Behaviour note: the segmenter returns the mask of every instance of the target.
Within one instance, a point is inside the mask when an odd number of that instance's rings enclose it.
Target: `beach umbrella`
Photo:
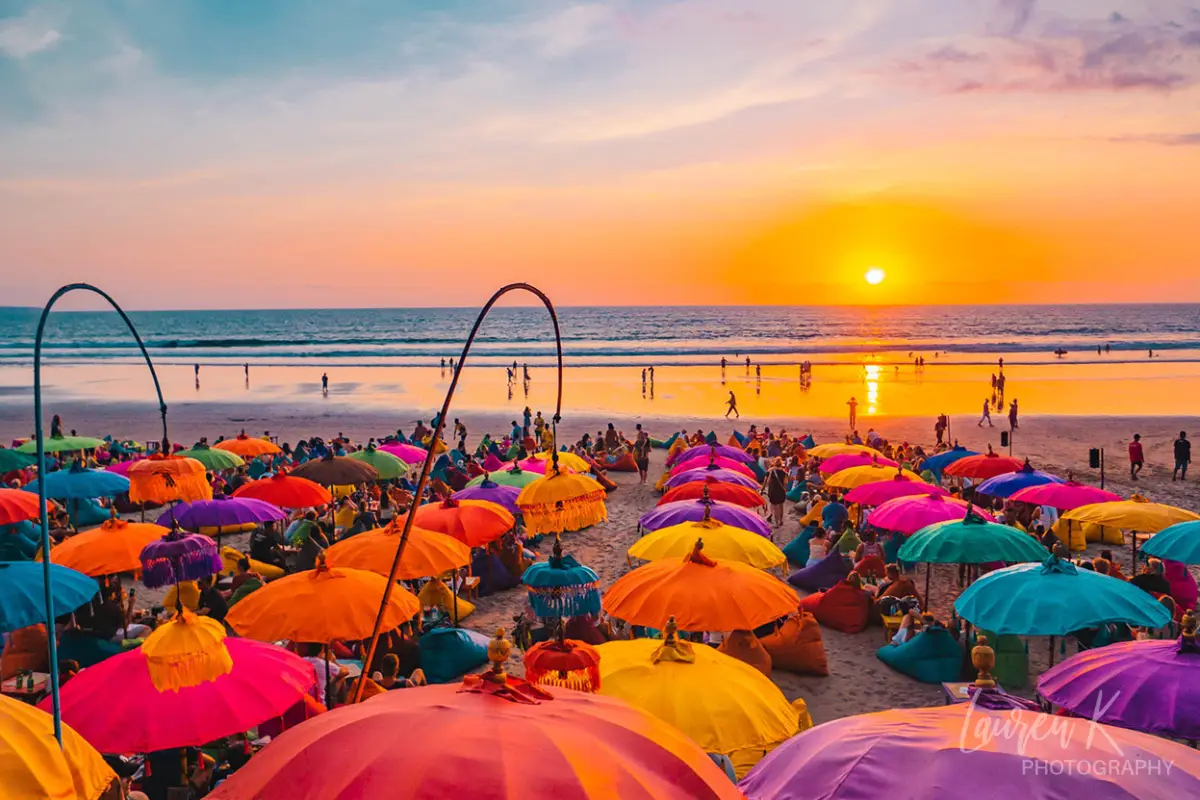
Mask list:
[[[702,457],[706,459],[714,457],[721,457],[747,464],[755,462],[756,458],[749,453],[739,448],[727,445],[711,444],[703,444],[682,450],[674,456],[667,459],[667,467],[672,466],[678,462]]]
[[[544,475],[548,466],[547,462],[530,457],[523,460],[513,462],[513,465],[528,473],[535,473],[539,475]],[[564,472],[574,472],[575,470],[570,469],[564,465],[560,465],[560,469]]]
[[[1047,700],[1079,716],[1099,722],[1168,737],[1190,740],[1200,739],[1200,681],[1196,678],[1200,665],[1200,645],[1196,642],[1196,620],[1190,615],[1185,618],[1185,628],[1179,640],[1141,640],[1121,642],[1080,652],[1042,674],[1038,680],[1038,693]]]
[[[142,581],[149,588],[160,588],[187,581],[193,581],[221,572],[223,565],[218,546],[210,537],[199,534],[188,533],[173,527],[166,535],[147,544],[138,555],[142,565]]]
[[[673,615],[681,628],[687,631],[717,631],[750,630],[796,612],[799,602],[793,588],[767,573],[737,562],[719,562],[709,559],[701,552],[702,544],[697,542],[691,554],[682,559],[663,559],[637,568],[618,579],[603,596],[602,608],[611,616],[634,625],[662,629]]]
[[[1049,483],[1027,487],[1013,493],[1009,498],[1014,501],[1050,507],[1061,510],[1069,510],[1090,504],[1121,501],[1120,495],[1095,487],[1071,481],[1059,483]]]
[[[291,477],[306,479],[323,486],[352,486],[378,480],[380,475],[373,466],[363,461],[327,454],[320,459],[308,461],[294,468],[290,473]]]
[[[470,548],[459,540],[447,535],[423,529],[415,525],[410,531],[396,577],[399,581],[436,577],[469,565],[470,561]],[[386,526],[361,533],[334,543],[325,553],[331,567],[365,570],[386,576],[390,573],[403,529],[403,521],[393,518]]]
[[[1020,490],[1036,486],[1048,484],[1061,484],[1066,483],[1063,479],[1048,473],[1033,469],[1029,462],[1027,460],[1020,470],[997,475],[984,481],[974,488],[976,493],[1001,498],[1007,498]]]
[[[155,630],[141,647],[121,653],[84,670],[63,686],[61,698],[62,718],[102,753],[148,752],[201,745],[250,730],[268,720],[282,716],[314,687],[316,679],[312,665],[282,647],[249,639],[226,637],[224,629],[217,621],[185,612]]]
[[[471,547],[482,547],[499,538],[515,527],[515,517],[501,506],[487,501],[447,499],[441,502],[424,504],[409,512],[415,514],[414,522],[416,526],[450,536]],[[401,526],[405,515],[400,515]]]
[[[336,797],[401,797],[417,800],[470,797],[494,800],[549,798],[556,800],[598,800],[617,797],[650,800],[735,800],[738,790],[698,746],[676,729],[619,700],[590,693],[535,685],[508,676],[496,666],[481,676],[468,675],[461,685],[434,685],[384,693],[367,702],[342,707],[287,730],[208,796],[214,800],[253,797],[264,799],[319,800]],[[503,648],[489,645],[489,657],[501,664],[510,647],[506,641]],[[418,732],[397,749],[396,731]]]
[[[754,490],[759,488],[758,482],[739,473],[713,466],[685,471],[670,477],[665,485],[668,490],[686,483],[717,481],[723,483],[738,485]]]
[[[129,572],[136,573],[141,570],[140,554],[147,545],[168,534],[170,530],[156,524],[131,522],[114,517],[95,528],[78,533],[51,549],[50,558],[51,562],[91,576],[101,576]]]
[[[308,479],[282,473],[277,473],[270,477],[246,483],[233,492],[233,497],[243,497],[261,500],[286,509],[294,509],[314,507],[330,503],[333,495],[323,486]]]
[[[18,562],[0,561],[0,632],[8,632],[39,623],[46,624],[45,583],[42,564],[33,562]],[[51,564],[50,583],[54,618],[70,613],[91,600],[100,591],[95,579],[67,567]]]
[[[425,448],[410,444],[399,443],[381,445],[377,448],[381,451],[395,456],[404,462],[409,465],[416,465],[423,464],[427,457],[428,452]]]
[[[946,476],[969,478],[973,480],[982,481],[996,476],[1021,470],[1027,462],[1008,456],[1001,456],[989,450],[987,454],[968,456],[954,461],[944,468],[943,472]]]
[[[925,495],[947,497],[950,493],[940,487],[929,484],[915,482],[894,476],[893,478],[859,485],[847,493],[844,499],[846,503],[873,507],[901,497]]]
[[[35,463],[36,459],[31,456],[14,449],[0,447],[0,474],[20,470],[32,465]]]
[[[74,452],[96,449],[107,449],[110,444],[103,439],[80,436],[68,436],[66,437],[50,437],[44,439],[44,452],[49,453]],[[33,454],[37,452],[37,440],[33,439],[24,443],[17,448],[18,452],[28,454]]]
[[[953,448],[928,457],[922,463],[921,468],[930,470],[936,474],[943,472],[948,465],[956,461],[969,456],[979,455],[979,453],[956,444]]]
[[[517,501],[527,529],[532,534],[576,531],[607,520],[607,510],[605,504],[606,493],[603,487],[591,477],[580,474],[568,473],[552,468],[547,474],[530,483],[522,489]]]
[[[350,453],[345,457],[367,464],[376,471],[378,480],[391,480],[401,478],[408,474],[409,470],[407,464],[395,455],[378,449],[374,445],[370,445],[365,449]]]
[[[1030,636],[1064,636],[1072,632],[1116,622],[1151,628],[1161,627],[1171,621],[1171,614],[1148,593],[1125,581],[1078,567],[1053,555],[1041,563],[1024,563],[991,572],[972,583],[955,602],[954,607],[959,616],[981,629],[997,633]]]
[[[371,636],[387,578],[374,572],[342,567],[330,568],[320,558],[316,569],[292,574],[276,580],[249,594],[230,609],[225,621],[239,636],[271,642],[285,640],[326,644],[341,639],[362,640]],[[421,610],[420,603],[412,593],[400,587],[393,587],[381,630],[390,631],[411,619]]]
[[[1135,495],[1128,501],[1102,502],[1075,508],[1062,515],[1062,519],[1083,523],[1089,523],[1143,533],[1156,533],[1177,523],[1200,520],[1200,515],[1182,508],[1148,501],[1139,495]]]
[[[572,556],[563,554],[560,541],[556,538],[550,559],[545,562],[537,562],[529,566],[522,575],[522,583],[528,588],[528,600],[536,616],[540,618],[567,617],[599,614],[601,610],[598,575],[595,571],[581,564]]]
[[[1187,564],[1200,564],[1200,521],[1190,521],[1175,524],[1163,529],[1145,543],[1142,549],[1146,555]]]
[[[987,521],[973,511],[962,519],[938,522],[919,529],[904,542],[899,551],[898,560],[910,563],[981,564],[992,562],[1023,563],[1044,561],[1047,553],[1035,538],[1012,527]]]
[[[795,735],[799,729],[798,713],[772,681],[754,668],[711,647],[678,641],[673,625],[669,625],[666,640],[644,639],[599,644],[600,694],[621,699],[682,731],[706,752],[728,756],[741,775],[773,748]]]
[[[0,695],[0,786],[5,800],[96,800],[118,778],[99,753],[79,734],[66,724],[62,726],[62,746],[56,741],[54,719],[50,714],[12,698]]]
[[[217,496],[210,500],[202,500],[179,504],[165,511],[157,520],[157,524],[168,527],[176,525],[186,530],[207,535],[219,535],[223,530],[229,532],[244,530],[248,526],[256,526],[263,523],[288,519],[288,513],[271,503],[246,497]]]
[[[1200,755],[1185,746],[1149,735],[1096,724],[1087,719],[1053,718],[1038,712],[1014,709],[990,710],[972,702],[931,708],[897,709],[842,718],[804,732],[769,753],[738,785],[748,800],[790,800],[794,798],[925,798],[929,800],[954,800],[975,795],[991,798],[1027,797],[1036,800],[1083,797],[1100,800],[1197,796],[1200,791]],[[1158,765],[1151,770],[1136,765]]]
[[[708,498],[714,501],[730,503],[746,508],[754,508],[764,506],[767,502],[758,491],[743,486],[725,483],[712,479],[707,479],[702,482],[687,483],[667,491],[658,502],[659,507],[676,502],[688,500],[701,500]]]
[[[47,497],[66,500],[75,500],[117,496],[129,491],[131,483],[129,479],[108,471],[84,468],[79,462],[75,462],[67,469],[51,472],[30,482],[23,487],[25,491],[35,494],[39,494],[39,483],[44,479]]]
[[[875,508],[867,517],[867,521],[870,525],[880,529],[905,534],[912,534],[921,529],[938,522],[963,520],[971,512],[989,522],[996,522],[993,516],[957,498],[934,495],[915,495],[887,501]]]
[[[823,459],[845,454],[864,453],[869,455],[879,453],[876,449],[867,445],[844,443],[827,443],[807,449],[807,456]]]
[[[924,483],[923,479],[917,473],[904,469],[873,464],[869,464],[841,470],[825,479],[825,485],[831,488],[852,489],[865,484],[891,479],[907,480],[913,482]]]
[[[691,553],[698,539],[703,539],[706,556],[725,562],[737,562],[759,569],[770,569],[786,563],[786,555],[766,537],[707,518],[666,527],[650,533],[637,540],[627,551],[630,557],[648,561],[684,558]]]
[[[771,532],[769,525],[758,515],[734,503],[723,502],[702,498],[695,500],[684,500],[662,504],[643,515],[639,520],[639,527],[647,531],[651,531],[685,522],[697,522],[709,517],[730,526],[747,530],[762,536],[770,536]]]
[[[0,488],[0,525],[9,525],[38,518],[40,514],[40,503],[38,495],[17,489]]]
[[[591,470],[591,465],[588,461],[573,453],[565,451],[560,451],[556,453],[559,466],[567,468],[577,472],[587,472]],[[540,452],[533,455],[533,459],[539,460],[543,462],[549,462],[555,454],[548,452]]]
[[[484,480],[473,486],[468,486],[452,495],[455,500],[480,500],[494,503],[504,508],[515,517],[521,513],[516,501],[520,493],[520,489],[512,486],[503,486],[489,480],[484,475]]]
[[[212,448],[205,444],[199,444],[191,449],[179,451],[176,455],[198,461],[207,469],[217,471],[236,468],[245,465],[243,458],[235,453],[227,450]]]
[[[244,459],[250,459],[265,455],[274,455],[282,452],[278,446],[265,439],[248,437],[244,432],[233,439],[225,440],[215,443],[212,448],[232,453]]]
[[[710,457],[696,457],[678,461],[670,468],[669,473],[671,477],[690,470],[712,467],[734,472],[750,478],[756,478],[755,473],[743,462],[723,457]]]
[[[109,472],[128,478],[128,472],[133,466],[145,457],[140,456],[134,459],[122,461],[111,461],[104,469]]]
[[[205,466],[197,460],[179,456],[155,454],[134,464],[128,472],[130,482],[129,497],[132,502],[163,504],[176,501],[208,500],[212,498],[212,487],[207,478]]]
[[[560,687],[585,692],[595,692],[600,688],[601,680],[599,667],[600,655],[594,646],[581,641],[563,638],[559,627],[559,638],[536,643],[526,651],[522,660],[525,668],[525,678],[535,685]]]
[[[516,466],[505,469],[493,471],[486,474],[477,476],[466,484],[467,488],[477,487],[483,484],[485,480],[500,485],[522,489],[544,475],[523,470]]]
[[[828,458],[822,461],[819,467],[819,471],[824,474],[832,474],[848,468],[877,464],[886,467],[899,467],[898,463],[877,453],[872,455],[865,452],[858,452],[839,455]]]

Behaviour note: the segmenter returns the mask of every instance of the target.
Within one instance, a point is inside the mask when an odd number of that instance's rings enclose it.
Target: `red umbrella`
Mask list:
[[[1001,456],[992,452],[961,458],[946,466],[943,471],[944,475],[955,477],[963,477],[979,481],[988,479],[996,476],[1021,470],[1025,464],[1023,460],[1007,456]]]
[[[729,502],[747,508],[753,508],[765,505],[765,501],[761,495],[753,490],[743,486],[713,481],[696,481],[678,486],[667,491],[659,501],[658,505],[683,500],[697,500],[703,498],[707,489],[707,496],[716,501]]]
[[[282,508],[293,509],[315,507],[331,502],[333,496],[326,488],[310,480],[281,473],[277,473],[271,477],[244,484],[233,493],[233,497],[244,497],[266,501]]]
[[[471,547],[482,547],[499,538],[515,526],[514,516],[505,508],[495,503],[479,500],[458,500],[450,499],[439,503],[429,503],[416,507],[414,523],[417,527],[450,536]],[[402,515],[397,524],[403,524],[404,519]]]
[[[37,493],[14,489],[0,489],[0,525],[8,525],[34,519],[40,516],[39,498]]]

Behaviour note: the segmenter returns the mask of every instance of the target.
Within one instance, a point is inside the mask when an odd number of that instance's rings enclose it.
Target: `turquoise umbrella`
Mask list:
[[[921,563],[978,564],[992,562],[1022,563],[1027,562],[1042,562],[1048,553],[1033,537],[1014,528],[984,520],[973,513],[962,520],[951,520],[935,523],[919,530],[910,536],[900,549],[898,557],[902,562]]]
[[[46,601],[44,575],[44,565],[36,562],[0,562],[0,632],[8,632],[32,625],[46,622]],[[92,599],[100,589],[95,579],[62,565],[51,564],[50,569],[54,617],[70,613]]]
[[[105,440],[90,437],[76,436],[69,436],[65,437],[50,437],[45,439],[44,449],[46,453],[74,452],[95,449],[107,449],[109,444]],[[31,454],[37,452],[37,439],[32,439],[16,449],[22,453]]]
[[[35,462],[35,458],[31,456],[9,448],[0,448],[0,473],[5,473],[25,468],[31,465]]]
[[[1148,555],[1185,564],[1200,564],[1200,521],[1187,521],[1172,525],[1160,531],[1147,541],[1141,551]]]
[[[76,461],[69,469],[47,473],[44,477],[47,497],[56,499],[77,500],[101,497],[113,497],[128,492],[130,484],[129,479],[116,473],[103,470],[86,469]],[[40,478],[22,487],[27,491],[38,494]]]

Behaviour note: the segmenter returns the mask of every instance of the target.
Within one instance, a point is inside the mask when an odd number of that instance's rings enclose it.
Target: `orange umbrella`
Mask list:
[[[677,486],[667,491],[658,502],[660,506],[671,502],[701,499],[705,497],[715,501],[730,502],[746,508],[753,508],[765,505],[766,501],[758,492],[743,486],[718,482],[698,481]]]
[[[127,473],[130,483],[129,494],[130,500],[136,503],[146,502],[162,504],[177,500],[189,502],[212,499],[212,488],[206,477],[206,467],[198,460],[186,457],[156,454],[135,463]]]
[[[245,459],[250,458],[255,458],[262,455],[272,455],[280,453],[281,449],[270,441],[263,439],[249,437],[243,432],[234,439],[221,441],[211,447],[233,453]]]
[[[140,553],[145,546],[170,533],[167,528],[155,524],[130,522],[114,517],[100,526],[70,537],[61,544],[51,549],[51,562],[73,569],[93,577],[126,572],[141,573]]]
[[[608,614],[631,624],[662,629],[673,615],[680,629],[688,631],[717,631],[750,630],[796,612],[799,599],[789,586],[767,573],[741,563],[712,561],[701,553],[702,543],[698,541],[693,553],[683,559],[663,559],[635,569],[616,581],[603,597],[602,607]]]
[[[18,489],[0,489],[0,525],[7,525],[37,518],[40,514],[39,499],[38,494]]]
[[[450,536],[421,528],[414,525],[410,532],[396,577],[400,580],[435,577],[468,565],[470,561],[470,548],[462,542]],[[365,570],[387,576],[390,572],[403,528],[403,519],[394,518],[387,526],[355,535],[334,544],[325,552],[330,566]]]
[[[282,508],[293,509],[319,506],[331,502],[333,496],[326,488],[310,480],[282,473],[278,473],[273,476],[244,484],[232,494],[236,497],[245,497],[266,501]]]
[[[271,642],[283,640],[324,643],[345,639],[352,640],[370,638],[387,581],[386,577],[368,571],[346,568],[329,568],[321,559],[316,569],[293,574],[269,583],[247,595],[230,610],[225,620],[240,636]],[[390,631],[413,618],[422,609],[415,595],[400,587],[395,587],[390,596],[382,630]]]
[[[515,526],[515,518],[508,510],[495,503],[479,500],[460,500],[448,499],[443,502],[420,505],[415,511],[415,525],[430,531],[446,534],[471,547],[481,547],[499,538]],[[403,515],[399,521],[403,525]]]

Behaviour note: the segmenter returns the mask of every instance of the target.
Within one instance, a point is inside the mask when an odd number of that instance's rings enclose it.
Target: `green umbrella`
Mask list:
[[[33,464],[36,459],[30,456],[13,449],[4,448],[0,448],[0,473],[5,473],[16,470],[22,469]]]
[[[66,437],[51,437],[45,439],[45,452],[51,453],[68,452],[96,449],[107,449],[108,443],[102,439],[79,436],[68,436]],[[17,450],[22,453],[31,454],[37,452],[37,440],[33,439],[20,446]]]
[[[352,452],[347,457],[367,464],[376,470],[379,480],[390,480],[403,477],[409,472],[408,467],[404,461],[389,453],[378,450],[372,445],[363,450]]]
[[[951,520],[935,523],[918,530],[905,541],[898,554],[899,560],[912,563],[980,564],[990,562],[1007,562],[1011,563],[1040,562],[1045,560],[1047,552],[1033,537],[1012,527],[986,521],[972,513],[962,520]]]
[[[514,467],[510,469],[493,471],[486,475],[489,480],[500,485],[522,488],[543,476],[537,473]],[[469,487],[481,485],[485,476],[480,475],[465,484]]]
[[[246,463],[240,456],[228,451],[211,448],[207,445],[201,444],[189,450],[181,451],[175,455],[194,459],[202,463],[208,470],[219,470],[230,469],[242,466]]]

